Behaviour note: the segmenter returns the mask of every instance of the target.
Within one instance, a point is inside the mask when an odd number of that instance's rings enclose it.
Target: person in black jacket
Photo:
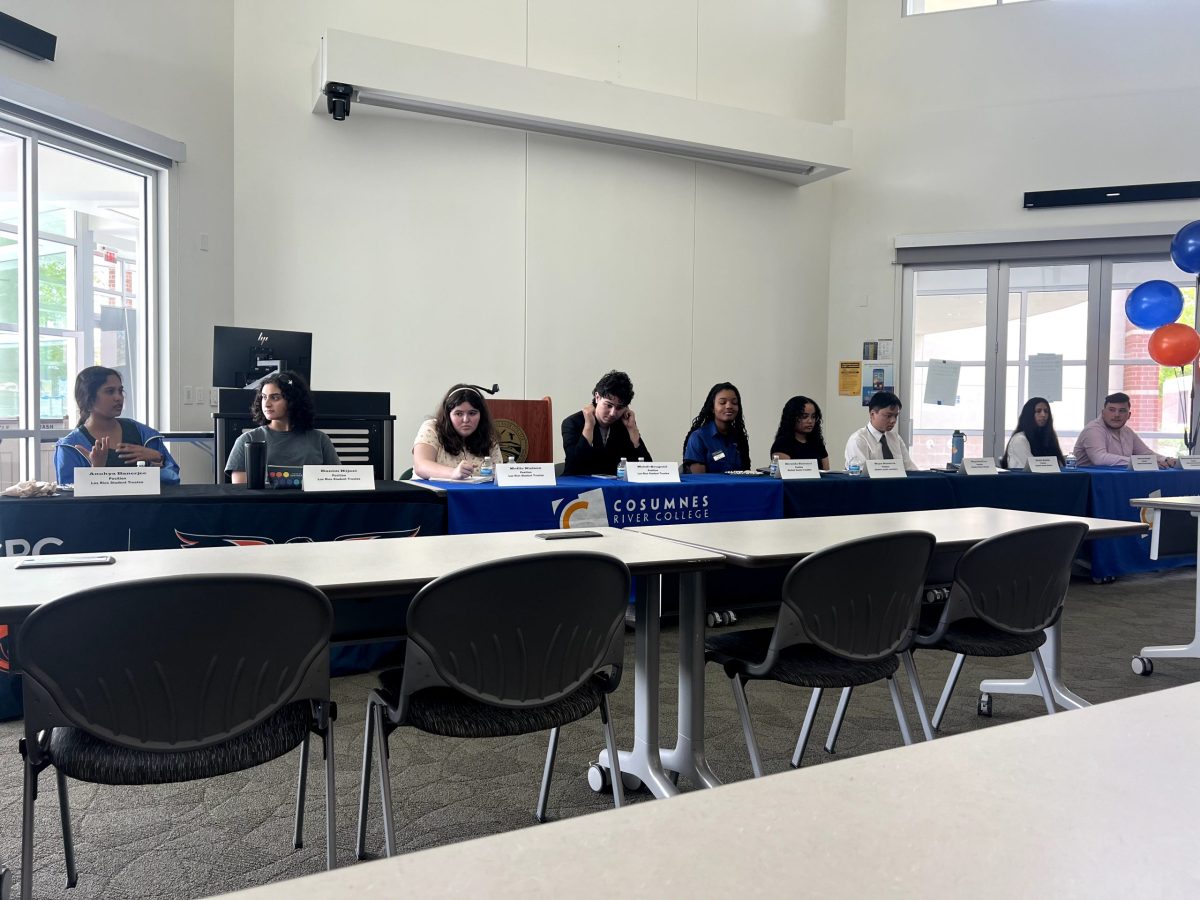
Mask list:
[[[578,412],[564,419],[561,426],[565,456],[564,475],[615,475],[619,459],[653,461],[642,439],[634,412],[630,406],[634,395],[632,383],[627,373],[614,370],[604,375],[595,386],[592,400]]]

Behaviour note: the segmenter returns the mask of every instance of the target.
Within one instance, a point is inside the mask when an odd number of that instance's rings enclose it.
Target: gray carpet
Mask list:
[[[324,861],[322,777],[316,752],[307,807],[305,848],[292,850],[291,833],[297,754],[252,771],[202,782],[162,787],[116,788],[70,783],[80,884],[66,892],[53,773],[43,773],[36,820],[35,897],[118,898],[199,897],[319,871]],[[544,736],[478,741],[437,738],[404,730],[392,736],[392,765],[400,846],[404,852],[531,825],[545,747]],[[1200,661],[1161,661],[1151,678],[1135,677],[1128,666],[1131,654],[1146,643],[1185,643],[1192,635],[1195,571],[1190,570],[1128,578],[1103,587],[1077,580],[1072,586],[1064,623],[1064,670],[1068,685],[1094,703],[1185,684],[1200,678]],[[340,718],[336,724],[339,862],[352,865],[365,696],[372,678],[358,675],[334,683]],[[895,748],[901,744],[886,687],[877,684],[857,690],[835,756],[820,749],[836,699],[827,697],[804,766],[833,763],[839,758]],[[582,774],[603,743],[598,719],[564,728],[550,810],[554,819],[608,810],[612,797],[591,793]],[[1028,665],[1014,661],[968,662],[942,731],[948,735],[1044,714],[1040,698],[997,698],[992,720],[975,715],[978,678],[1028,675]],[[786,769],[808,694],[773,684],[751,685],[750,703],[768,772]],[[708,757],[718,775],[726,781],[748,778],[750,770],[727,682],[719,670],[709,666],[707,710]],[[15,869],[19,856],[21,776],[16,744],[22,723],[0,723],[0,858]],[[672,734],[675,696],[676,635],[672,628],[664,629],[664,733]],[[632,743],[632,659],[627,650],[627,676],[612,704],[620,744]],[[918,653],[917,661],[931,711],[949,664],[949,654]],[[375,794],[368,831],[369,847],[382,853],[382,826]],[[633,803],[647,800],[641,792],[628,795]],[[767,624],[771,619],[761,616],[748,624]],[[910,725],[919,729],[910,708]]]

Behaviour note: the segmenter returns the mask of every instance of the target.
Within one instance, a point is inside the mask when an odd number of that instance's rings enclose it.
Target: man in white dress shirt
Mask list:
[[[854,460],[864,467],[867,460],[895,459],[901,461],[908,472],[918,470],[904,443],[895,430],[902,403],[893,392],[880,391],[872,396],[868,406],[869,420],[867,425],[850,436],[845,447],[845,460],[848,468]]]

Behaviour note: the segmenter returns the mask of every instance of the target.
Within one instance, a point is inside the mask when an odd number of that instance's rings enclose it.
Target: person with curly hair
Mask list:
[[[751,469],[748,437],[745,425],[740,394],[737,388],[729,382],[714,384],[710,390],[700,411],[694,419],[684,442],[683,463],[685,470],[692,474],[715,473]]]
[[[254,385],[255,395],[250,410],[253,421],[259,427],[243,433],[236,440],[224,468],[234,484],[247,483],[245,444],[250,441],[266,443],[266,465],[273,467],[301,467],[305,465],[340,465],[340,459],[328,436],[314,427],[315,409],[311,393],[302,375],[290,370],[267,375]]]
[[[631,406],[634,392],[630,377],[624,371],[610,370],[594,386],[592,398],[580,410],[562,420],[561,431],[565,458],[564,475],[614,475],[620,459],[652,461],[651,456],[642,438],[636,416]]]
[[[440,478],[464,480],[475,474],[483,458],[491,456],[495,462],[501,462],[501,453],[491,415],[482,393],[473,386],[461,383],[453,386],[442,399],[437,415],[424,421],[415,437],[412,451],[414,476],[425,479]]]
[[[829,470],[830,466],[828,452],[824,442],[822,428],[822,412],[815,400],[799,394],[789,399],[783,408],[778,428],[770,450],[771,455],[784,459],[816,459],[821,470]]]
[[[180,479],[179,467],[168,451],[160,434],[148,426],[129,418],[120,417],[125,401],[125,393],[121,376],[115,369],[98,366],[89,366],[80,371],[76,377],[74,393],[79,413],[78,427],[55,443],[56,478],[59,484],[73,484],[75,468],[133,466],[142,462],[162,469],[161,478],[162,483],[178,483]]]

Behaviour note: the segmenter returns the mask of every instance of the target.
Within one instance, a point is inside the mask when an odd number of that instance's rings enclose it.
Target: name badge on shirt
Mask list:
[[[1129,468],[1134,471],[1157,471],[1159,467],[1156,456],[1152,454],[1135,454],[1130,457],[1130,464]]]
[[[726,455],[724,451],[717,451],[713,453],[712,458],[715,461],[719,461],[725,459]]]
[[[1057,458],[1053,456],[1032,456],[1027,460],[1025,468],[1028,471],[1034,473],[1059,473],[1061,470]]]

